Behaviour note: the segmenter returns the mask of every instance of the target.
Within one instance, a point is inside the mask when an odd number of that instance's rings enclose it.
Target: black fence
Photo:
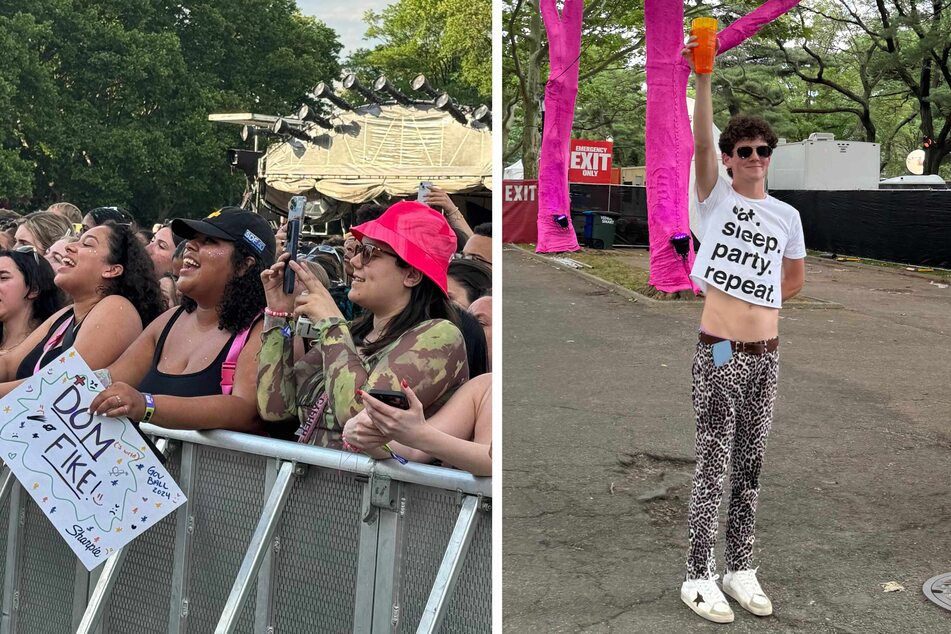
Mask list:
[[[586,211],[606,212],[615,219],[615,245],[626,245],[645,246],[649,245],[647,214],[646,188],[638,186],[614,185],[587,185],[571,184],[569,190],[572,215],[579,215]]]
[[[807,248],[830,253],[920,265],[951,268],[951,190],[939,188],[842,191],[770,190],[771,195],[792,205],[800,212]],[[574,216],[589,211],[608,212],[616,221],[615,244],[645,246],[649,243],[647,216],[646,188],[637,186],[574,185],[570,186],[571,208]]]
[[[811,249],[845,255],[928,266],[951,267],[951,190],[942,189],[926,190],[815,191],[795,190],[770,191],[771,195],[792,205],[800,212],[806,244]]]

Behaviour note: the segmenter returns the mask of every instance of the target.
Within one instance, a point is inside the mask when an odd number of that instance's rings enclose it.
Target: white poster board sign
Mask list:
[[[138,431],[127,420],[93,415],[87,411],[90,403],[104,388],[78,353],[71,348],[0,400],[0,456],[89,571],[185,502],[185,497]]]

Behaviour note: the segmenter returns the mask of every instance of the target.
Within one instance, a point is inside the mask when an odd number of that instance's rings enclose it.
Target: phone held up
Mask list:
[[[404,392],[398,391],[371,389],[366,392],[374,398],[394,408],[405,410],[409,410],[409,402]]]
[[[422,181],[419,185],[418,192],[417,201],[424,204],[427,202],[428,197],[432,190],[432,183],[427,181]]]
[[[298,253],[300,238],[301,226],[303,221],[304,207],[307,198],[303,196],[293,196],[290,200],[288,211],[287,235],[286,252],[290,254],[290,260],[296,260]],[[285,266],[284,277],[284,285],[283,289],[285,294],[293,294],[296,278],[294,271],[289,266]]]

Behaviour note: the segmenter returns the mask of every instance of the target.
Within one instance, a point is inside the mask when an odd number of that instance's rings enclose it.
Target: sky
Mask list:
[[[303,14],[314,16],[325,23],[336,31],[344,47],[340,57],[342,61],[358,48],[370,48],[377,42],[365,40],[364,35],[366,28],[363,17],[366,10],[379,10],[392,3],[388,0],[297,0],[297,4]]]

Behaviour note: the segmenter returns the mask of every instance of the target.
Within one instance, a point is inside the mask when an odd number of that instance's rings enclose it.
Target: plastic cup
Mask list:
[[[718,25],[716,18],[703,17],[693,19],[691,25],[691,34],[697,38],[698,46],[692,50],[695,70],[696,74],[711,74],[713,70],[714,60],[716,53],[716,36]]]

